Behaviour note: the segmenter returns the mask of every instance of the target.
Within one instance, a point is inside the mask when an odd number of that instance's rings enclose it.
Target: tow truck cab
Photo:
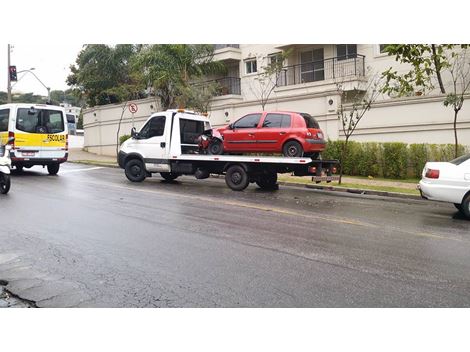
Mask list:
[[[179,110],[168,110],[152,114],[138,133],[133,129],[130,138],[121,145],[118,155],[118,165],[125,170],[126,177],[132,182],[140,182],[153,173],[159,173],[167,180],[173,180],[182,175],[194,175],[198,179],[208,178],[210,174],[224,174],[227,185],[233,190],[241,191],[247,187],[250,182],[256,182],[259,187],[266,189],[277,189],[277,173],[292,173],[298,176],[310,175],[319,178],[315,181],[330,181],[337,178],[333,175],[338,165],[338,161],[313,160],[309,158],[301,158],[225,155],[206,155],[199,149],[199,139],[203,133],[212,127],[208,118],[189,111]]]

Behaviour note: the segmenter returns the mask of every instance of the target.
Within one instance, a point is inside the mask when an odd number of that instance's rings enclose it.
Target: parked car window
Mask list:
[[[304,118],[307,128],[321,129],[317,121],[310,115],[306,113],[300,113],[300,115]]]
[[[3,109],[1,110],[0,111],[0,132],[3,132],[8,131],[9,117],[9,109]]]
[[[466,154],[449,162],[456,165],[459,165],[465,162],[470,159],[470,154]]]
[[[165,116],[155,116],[149,121],[147,123],[141,130],[139,133],[140,137],[146,139],[158,136],[163,136],[164,132],[165,124],[166,119]]]
[[[281,114],[269,113],[271,114],[267,114],[265,118],[263,123],[263,127],[272,128],[289,128],[291,125],[291,119],[290,115],[286,114]]]
[[[59,133],[65,131],[65,126],[62,112],[54,110],[27,108],[20,108],[17,113],[16,128],[21,131],[31,133]]]
[[[203,134],[205,128],[204,125],[204,121],[198,121],[186,119],[180,119],[180,136],[182,144],[197,144],[197,140],[200,135]]]
[[[258,125],[261,117],[261,113],[257,113],[259,114],[250,114],[243,117],[234,123],[233,126],[235,128],[256,128]]]

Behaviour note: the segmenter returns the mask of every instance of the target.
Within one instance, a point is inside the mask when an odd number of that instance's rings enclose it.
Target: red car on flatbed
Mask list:
[[[306,113],[278,111],[267,111],[247,114],[228,126],[212,130],[211,137],[201,140],[201,146],[211,154],[236,153],[281,153],[287,157],[300,157],[305,156],[317,159],[326,146],[324,136],[317,121],[310,115]]]

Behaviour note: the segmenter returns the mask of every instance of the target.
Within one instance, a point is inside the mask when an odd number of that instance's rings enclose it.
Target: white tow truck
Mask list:
[[[312,180],[316,182],[338,180],[338,176],[334,175],[338,170],[339,164],[337,160],[314,160],[308,157],[300,158],[241,155],[207,155],[200,147],[199,142],[205,132],[211,130],[210,120],[206,117],[186,110],[179,109],[155,113],[150,116],[139,132],[132,128],[131,137],[121,145],[118,155],[118,165],[125,170],[126,177],[133,182],[141,182],[154,173],[159,173],[167,181],[173,180],[182,175],[193,175],[198,179],[208,178],[212,174],[225,175],[225,180],[228,187],[235,191],[242,191],[251,183],[256,183],[260,188],[271,190],[278,188],[277,179],[277,173],[290,173],[296,176],[312,176]]]

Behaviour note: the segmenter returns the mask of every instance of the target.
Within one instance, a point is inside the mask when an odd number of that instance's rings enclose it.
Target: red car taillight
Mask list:
[[[440,171],[436,169],[427,169],[425,176],[427,178],[438,179],[439,177]]]

